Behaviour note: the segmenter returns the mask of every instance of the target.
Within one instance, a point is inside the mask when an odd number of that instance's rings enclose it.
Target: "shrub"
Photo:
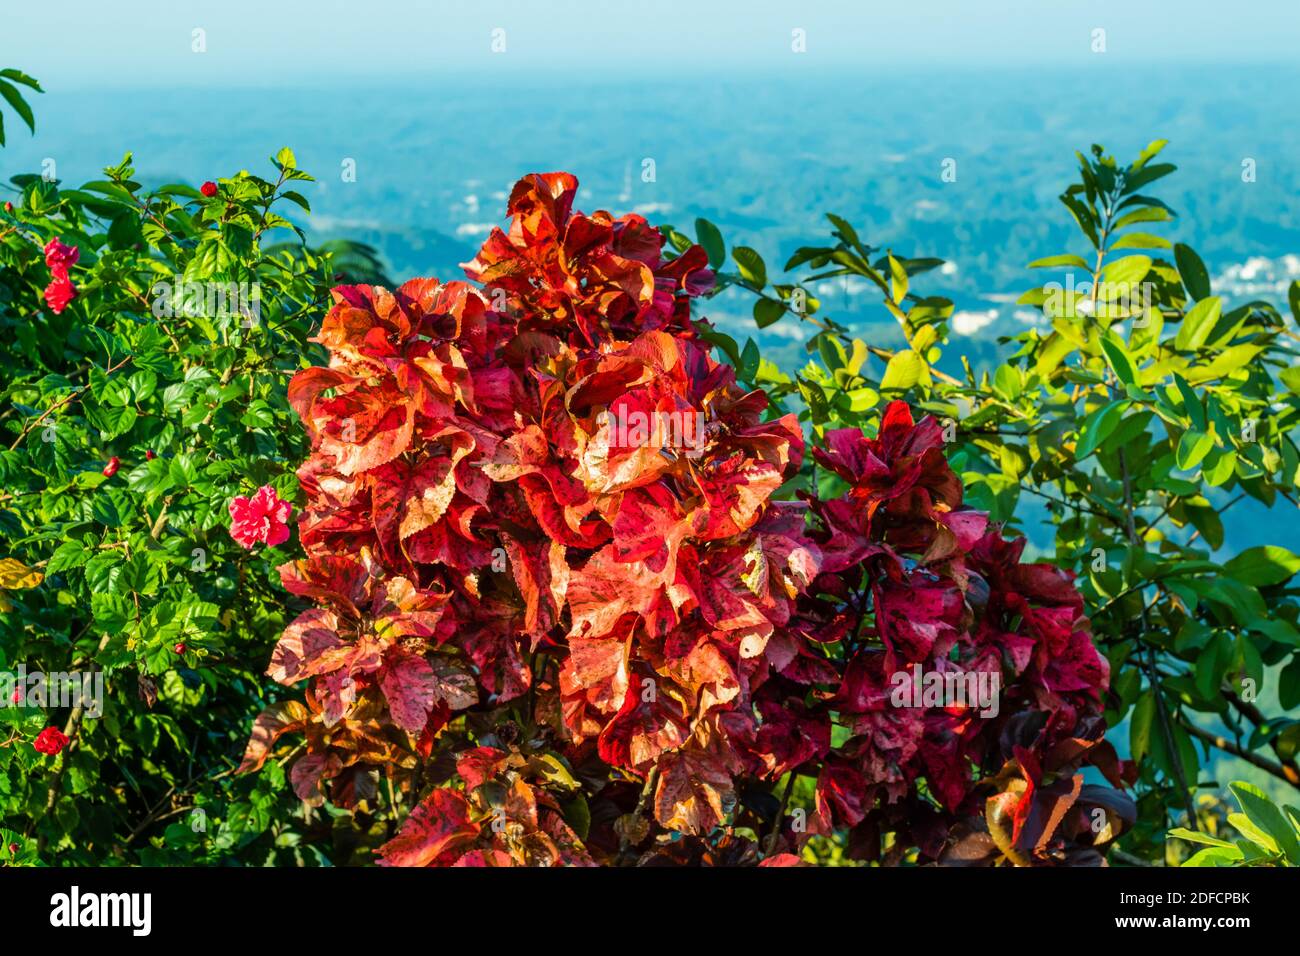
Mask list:
[[[842,495],[776,496],[798,482],[805,441],[795,414],[776,415],[762,392],[739,387],[733,368],[713,359],[690,316],[690,301],[713,285],[703,248],[692,245],[665,259],[662,234],[640,217],[574,213],[575,178],[557,172],[523,178],[509,197],[510,232],[494,231],[466,272],[483,287],[416,278],[393,293],[369,286],[341,287],[316,339],[330,351],[330,364],[297,373],[288,390],[314,450],[298,473],[307,501],[298,528],[307,559],[280,567],[286,589],[315,603],[284,630],[268,672],[283,685],[309,681],[305,701],[284,701],[259,716],[242,770],[260,768],[284,733],[303,734],[306,747],[290,772],[302,800],[371,812],[381,796],[414,809],[379,854],[390,865],[790,862],[810,834],[847,828],[855,857],[896,859],[913,846],[923,861],[1089,863],[1133,814],[1114,790],[1081,784],[1080,763],[1093,762],[1119,786],[1122,772],[1099,716],[1108,667],[1092,645],[1081,598],[1064,571],[1019,561],[1022,547],[963,504],[961,482],[945,462],[940,426],[891,403],[873,440],[856,428],[829,432],[813,456],[844,488]],[[816,779],[812,820],[785,811],[797,776]],[[952,693],[963,682],[989,689],[981,700]]]
[[[290,186],[307,177],[286,149],[276,159],[273,179],[239,172],[204,192],[176,183],[148,190],[135,181],[130,157],[80,188],[21,174],[0,218],[0,364],[4,369],[4,450],[0,450],[0,587],[6,588],[0,618],[0,668],[9,678],[0,715],[0,825],[6,862],[189,863],[245,859],[302,861],[302,821],[274,771],[256,780],[231,776],[250,718],[268,702],[249,660],[260,659],[285,622],[275,567],[290,550],[244,551],[227,534],[230,499],[267,484],[292,500],[300,496],[290,467],[306,447],[291,419],[283,384],[304,356],[311,318],[324,303],[335,272],[364,263],[364,255],[332,256],[267,241],[289,225],[278,213],[285,204],[307,204]],[[72,675],[76,685],[53,684],[60,674]]]
[[[952,438],[946,448],[969,501],[1009,528],[1039,513],[1055,533],[1050,548],[1055,564],[1076,570],[1097,645],[1106,655],[1111,676],[1104,720],[1112,728],[1127,720],[1140,818],[1121,846],[1143,859],[1164,859],[1169,816],[1198,827],[1194,796],[1199,788],[1218,788],[1213,762],[1225,755],[1279,794],[1300,790],[1300,721],[1289,714],[1300,704],[1300,612],[1294,580],[1300,557],[1278,543],[1226,549],[1226,515],[1243,501],[1255,501],[1257,517],[1231,516],[1257,527],[1276,527],[1266,509],[1294,515],[1300,471],[1295,429],[1300,419],[1300,376],[1295,367],[1295,323],[1300,322],[1300,281],[1289,284],[1289,316],[1264,299],[1233,303],[1212,288],[1209,271],[1192,247],[1151,232],[1175,221],[1177,213],[1153,193],[1153,186],[1177,168],[1158,159],[1166,143],[1157,139],[1125,166],[1097,146],[1078,156],[1078,178],[1059,197],[1079,231],[1079,252],[1049,252],[1030,266],[1056,276],[1025,293],[1017,304],[1040,313],[1031,328],[999,340],[1008,353],[1004,363],[979,374],[964,361],[960,378],[936,367],[948,342],[952,301],[917,293],[919,277],[942,262],[871,247],[847,221],[831,214],[832,241],[796,250],[785,270],[812,270],[808,276],[772,283],[762,257],[744,246],[733,249],[734,271],[719,272],[720,284],[753,294],[756,325],[797,320],[811,329],[808,365],[788,375],[727,335],[708,333],[746,382],[765,389],[775,402],[801,401],[814,437],[841,426],[868,427],[885,400],[905,398],[938,418]],[[898,321],[906,347],[894,351],[864,342],[820,309],[817,288],[847,277],[863,280]],[[725,247],[716,228],[703,221],[696,228],[717,270],[725,264]],[[691,241],[669,229],[675,247]]]

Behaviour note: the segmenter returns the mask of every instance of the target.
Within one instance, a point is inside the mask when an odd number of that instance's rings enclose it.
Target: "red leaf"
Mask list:
[[[464,797],[457,791],[443,788],[433,790],[411,813],[403,823],[395,837],[383,845],[379,851],[381,865],[412,867],[428,866],[476,837],[479,829],[469,821],[469,807]]]
[[[379,683],[387,700],[394,722],[410,733],[417,734],[423,730],[430,710],[435,699],[438,680],[431,666],[423,657],[397,649],[391,649],[387,655],[379,676]]]

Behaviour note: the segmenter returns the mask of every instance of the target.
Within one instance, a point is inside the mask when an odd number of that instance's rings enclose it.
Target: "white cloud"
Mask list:
[[[977,310],[963,310],[954,312],[950,321],[952,331],[957,335],[970,336],[975,334],[995,321],[999,316],[999,309],[990,309],[985,311]]]

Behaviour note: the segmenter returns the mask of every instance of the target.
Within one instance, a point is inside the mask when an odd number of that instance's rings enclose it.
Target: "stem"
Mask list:
[[[24,428],[9,447],[11,451],[17,448],[26,436],[37,427],[50,415],[61,408],[80,398],[82,394],[90,388],[89,382],[53,404],[35,420]],[[105,374],[110,374],[124,366],[132,359],[129,355],[120,362],[107,368]]]
[[[1262,770],[1300,789],[1300,784],[1288,774],[1287,769],[1281,764],[1242,748],[1230,740],[1200,728],[1184,718],[1180,722],[1187,732],[1217,748],[1242,759]]]
[[[1242,700],[1234,691],[1224,688],[1222,694],[1236,710],[1257,726],[1265,724],[1269,722],[1268,718],[1252,703]],[[1295,788],[1300,789],[1300,769],[1293,758],[1284,756],[1278,749],[1277,743],[1274,739],[1270,745],[1281,762],[1278,765],[1281,771],[1281,776]]]
[[[792,769],[788,774],[787,782],[781,799],[780,806],[773,822],[767,841],[765,855],[771,855],[775,851],[780,834],[781,827],[797,775]]]
[[[72,754],[79,743],[79,731],[84,715],[84,700],[80,700],[71,712],[63,729],[63,735],[69,738],[69,744],[64,748],[63,758],[48,787],[45,811],[46,816],[51,814],[61,793],[63,778]],[[46,834],[40,833],[37,840],[37,848],[38,854],[43,852],[47,844]],[[102,652],[110,641],[110,635],[105,632],[96,650],[96,655]]]
[[[640,816],[644,814],[652,795],[658,784],[660,773],[657,763],[648,774],[637,802],[634,814]],[[623,857],[628,851],[630,842],[626,833],[620,837],[619,858]]]
[[[1144,666],[1151,686],[1162,734],[1191,828],[1199,829],[1191,792],[1188,787],[1185,772],[1177,746],[1156,667],[1155,648],[1147,642],[1149,623],[1146,605],[1144,600],[1140,617],[1142,642],[1147,652],[1147,660]],[[1127,535],[1131,546],[1136,549],[1141,546],[1136,530],[1131,477],[1125,452],[1122,448],[1118,454],[1122,475]]]

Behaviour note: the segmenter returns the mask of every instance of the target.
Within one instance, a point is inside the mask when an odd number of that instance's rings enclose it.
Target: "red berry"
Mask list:
[[[185,643],[181,642],[182,643],[177,643],[174,647],[175,653],[179,655],[183,655],[186,651],[187,647]]]
[[[150,450],[146,450],[145,457],[146,461],[152,461],[156,456],[153,450],[149,449]]]
[[[22,693],[21,689],[15,689],[11,697],[12,702],[16,704],[20,703],[22,699]]]
[[[6,201],[4,204],[4,208],[5,212],[12,212],[13,206],[12,202]]]
[[[101,473],[106,477],[112,477],[117,471],[120,465],[120,459],[116,456],[112,456]]]
[[[218,191],[217,185],[213,181],[208,181],[203,183],[200,190],[203,196],[210,198],[216,196]]]
[[[15,855],[19,852],[20,848],[19,844],[17,842],[9,844],[9,851],[11,855]]]

